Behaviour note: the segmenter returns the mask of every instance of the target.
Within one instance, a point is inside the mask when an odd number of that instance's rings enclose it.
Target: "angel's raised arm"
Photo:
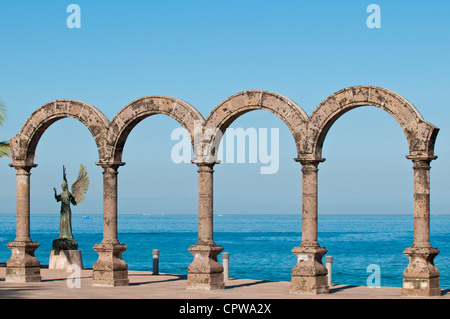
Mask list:
[[[54,192],[54,196],[57,202],[61,201],[61,196],[57,194],[57,192],[56,188],[53,188]]]

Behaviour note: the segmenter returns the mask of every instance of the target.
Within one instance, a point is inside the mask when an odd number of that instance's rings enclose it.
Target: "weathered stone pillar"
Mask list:
[[[414,241],[411,247],[405,249],[404,253],[409,259],[409,264],[403,273],[403,284],[402,295],[409,296],[437,296],[441,294],[439,278],[439,271],[434,264],[434,258],[439,254],[439,250],[431,246],[430,238],[430,161],[438,157],[432,156],[406,156],[413,161],[414,177]]]
[[[188,250],[194,255],[194,260],[188,268],[188,276],[186,289],[195,290],[205,290],[224,289],[223,266],[218,262],[217,257],[223,249],[221,246],[215,244],[213,240],[213,167],[215,163],[194,162],[198,167],[198,241],[195,245],[190,246]]]
[[[103,169],[103,239],[101,243],[94,245],[94,249],[99,255],[99,259],[93,264],[93,277],[92,286],[123,286],[129,284],[128,275],[128,266],[122,259],[122,254],[128,247],[124,244],[119,243],[117,236],[117,183],[118,167],[125,163],[118,163],[110,164],[98,163]]]
[[[7,247],[11,249],[12,253],[11,258],[7,261],[6,268],[6,281],[15,282],[37,282],[41,281],[40,270],[40,261],[35,257],[34,252],[39,246],[38,242],[33,242],[30,237],[30,169],[38,165],[20,166],[12,165],[16,170],[16,237],[14,241],[7,244]]]
[[[297,263],[291,272],[292,275],[290,292],[293,294],[315,294],[328,293],[329,291],[327,276],[327,270],[322,263],[322,258],[327,252],[326,248],[320,246],[317,240],[317,223],[318,207],[317,194],[318,190],[317,181],[318,164],[325,159],[314,159],[310,160],[302,159],[294,159],[302,164],[302,243],[291,251],[297,256]]]

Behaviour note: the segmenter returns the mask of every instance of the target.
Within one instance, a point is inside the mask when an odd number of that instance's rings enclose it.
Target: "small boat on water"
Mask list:
[[[81,218],[86,219],[92,219],[92,217],[90,216],[84,216]]]

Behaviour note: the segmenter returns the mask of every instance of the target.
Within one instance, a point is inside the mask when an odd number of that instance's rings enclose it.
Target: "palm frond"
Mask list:
[[[11,158],[11,150],[10,145],[6,142],[2,141],[4,142],[0,142],[0,158],[4,158],[6,157]]]
[[[2,126],[4,121],[6,120],[6,108],[2,100],[0,98],[0,126]]]

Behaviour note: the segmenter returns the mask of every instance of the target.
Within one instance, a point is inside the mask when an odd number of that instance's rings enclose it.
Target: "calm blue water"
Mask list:
[[[368,276],[367,267],[371,264],[379,264],[381,271],[381,286],[402,286],[402,271],[407,267],[408,259],[403,253],[404,248],[411,246],[413,237],[413,221],[411,215],[355,215],[319,215],[319,243],[328,249],[327,255],[333,256],[333,283],[340,284],[366,285]],[[230,253],[230,277],[280,281],[290,281],[290,272],[297,260],[290,250],[301,242],[301,217],[296,215],[230,215],[214,216],[214,241]],[[187,268],[194,258],[186,249],[197,242],[197,215],[135,215],[121,214],[119,218],[119,241],[126,244],[128,248],[123,254],[123,258],[127,263],[130,270],[152,270],[152,249],[160,249],[160,272],[180,274],[187,274]],[[84,266],[90,268],[98,257],[92,246],[102,241],[102,215],[90,215],[91,219],[84,219],[82,215],[73,215],[73,231],[81,249]],[[450,288],[450,215],[432,215],[431,220],[431,243],[441,251],[434,261],[441,274],[441,288]],[[35,254],[42,264],[48,264],[52,240],[59,237],[59,214],[45,215],[34,214],[31,218],[31,240],[41,243]],[[0,214],[0,262],[6,262],[12,254],[5,244],[15,239],[15,214]]]

